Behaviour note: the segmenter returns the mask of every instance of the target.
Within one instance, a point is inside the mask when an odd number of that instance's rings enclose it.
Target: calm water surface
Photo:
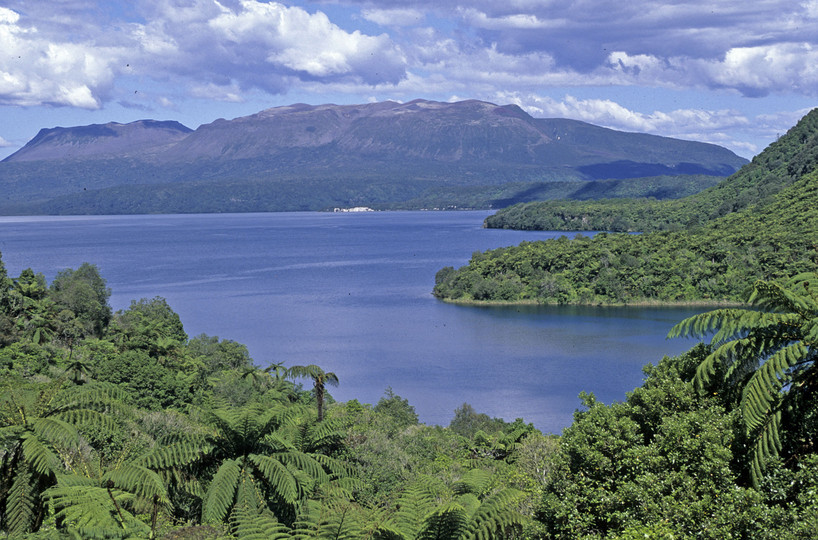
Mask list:
[[[696,311],[691,309],[542,307],[480,308],[443,304],[431,296],[435,272],[442,267],[465,265],[472,252],[556,236],[560,233],[489,230],[480,227],[487,212],[399,212],[351,214],[311,213],[61,217],[0,217],[0,253],[11,277],[29,266],[51,280],[59,270],[89,262],[96,264],[114,292],[110,301],[114,309],[126,308],[132,299],[163,296],[181,317],[189,336],[205,333],[246,343],[257,365],[283,361],[286,365],[315,363],[339,376],[341,386],[330,390],[335,399],[376,403],[388,386],[411,402],[425,423],[448,424],[455,408],[467,401],[479,411],[510,420],[520,416],[545,431],[558,432],[570,423],[580,390],[592,392],[603,402],[619,401],[642,380],[642,365],[688,349],[693,343],[663,338],[673,324]]]

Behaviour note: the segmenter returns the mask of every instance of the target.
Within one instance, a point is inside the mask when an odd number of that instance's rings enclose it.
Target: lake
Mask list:
[[[190,336],[206,333],[246,344],[256,364],[263,366],[282,361],[287,365],[315,363],[339,376],[341,386],[329,389],[334,399],[376,403],[388,386],[413,405],[424,423],[447,425],[457,407],[467,401],[480,412],[510,420],[521,417],[543,431],[557,433],[570,424],[581,391],[593,392],[602,402],[621,400],[642,381],[642,366],[692,347],[692,341],[664,339],[671,325],[698,311],[694,308],[615,308],[540,306],[506,307],[467,307],[441,303],[431,296],[435,272],[445,266],[463,266],[474,251],[557,237],[560,233],[482,229],[482,222],[489,212],[384,212],[34,217],[0,217],[0,252],[10,277],[29,267],[51,279],[60,269],[95,263],[112,290],[111,305],[115,310],[126,308],[133,299],[163,296],[180,316]]]

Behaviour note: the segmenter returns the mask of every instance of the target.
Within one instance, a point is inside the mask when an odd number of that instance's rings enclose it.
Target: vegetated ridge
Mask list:
[[[274,108],[231,120],[220,119],[192,131],[176,122],[146,120],[132,123],[45,129],[20,150],[0,162],[0,211],[7,213],[109,213],[322,210],[340,206],[395,208],[462,206],[496,207],[537,198],[608,193],[632,196],[678,197],[713,184],[714,178],[730,175],[747,161],[716,145],[635,133],[625,133],[566,119],[535,119],[515,105],[500,106],[475,100],[451,103],[417,100],[403,104],[388,102],[363,105],[295,105]],[[605,179],[608,184],[585,191],[584,186]],[[680,188],[667,179],[678,176]]]
[[[737,173],[714,188],[680,201],[614,201],[587,204],[555,203],[548,206],[554,212],[531,215],[548,217],[539,223],[567,223],[565,229],[602,226],[625,231],[643,224],[647,233],[637,235],[600,233],[595,236],[532,243],[475,254],[468,265],[458,270],[448,267],[438,272],[434,293],[440,299],[465,302],[477,301],[616,304],[666,302],[744,302],[755,280],[776,280],[818,268],[818,110],[814,111]],[[527,217],[523,207],[516,216]]]
[[[486,227],[528,230],[597,231],[640,232],[681,229],[701,224],[752,205],[768,201],[781,190],[815,168],[818,161],[815,148],[818,144],[818,111],[813,111],[807,115],[783,137],[776,141],[729,179],[692,196],[673,201],[625,198],[589,202],[561,200],[525,203],[507,207],[486,219]]]

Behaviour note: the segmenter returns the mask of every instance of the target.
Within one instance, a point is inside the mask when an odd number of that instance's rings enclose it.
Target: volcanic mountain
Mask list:
[[[361,105],[294,105],[273,108],[231,120],[220,119],[192,130],[176,122],[147,120],[130,123],[44,129],[20,150],[0,162],[0,210],[9,213],[98,213],[298,210],[317,210],[339,206],[395,206],[445,189],[455,201],[467,193],[529,189],[533,183],[571,183],[610,179],[687,175],[727,176],[747,162],[721,146],[643,134],[619,132],[575,120],[534,118],[515,105],[501,106],[474,100],[451,103],[417,100],[406,103],[385,102]]]

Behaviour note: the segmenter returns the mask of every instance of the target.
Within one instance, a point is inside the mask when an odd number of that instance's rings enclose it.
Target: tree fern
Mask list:
[[[5,510],[6,528],[12,536],[24,533],[32,529],[36,518],[37,495],[33,483],[34,476],[25,463],[19,463],[14,478],[5,500]]]
[[[13,387],[6,385],[0,389],[0,453],[3,457],[0,467],[0,479],[16,488],[7,492],[0,491],[0,507],[6,507],[6,521],[2,526],[20,532],[37,529],[42,515],[42,491],[55,483],[57,476],[68,472],[76,465],[75,458],[80,439],[80,428],[94,426],[104,431],[113,430],[113,421],[104,414],[116,409],[119,405],[110,389],[94,385],[84,385],[80,387],[66,387],[64,381],[55,381],[45,384],[27,384]],[[28,482],[28,488],[23,489],[22,481]],[[33,503],[32,512],[26,510]]]
[[[791,399],[792,393],[809,392],[809,386],[795,384],[799,378],[810,378],[816,375],[816,339],[818,335],[818,274],[801,274],[793,278],[786,284],[760,281],[755,284],[750,300],[755,309],[716,310],[686,319],[672,328],[668,337],[686,336],[703,337],[712,333],[711,342],[715,348],[698,367],[695,379],[700,388],[709,383],[712,376],[721,372],[727,385],[738,386],[742,389],[740,404],[747,432],[753,439],[751,454],[751,475],[754,483],[758,482],[763,473],[765,460],[779,455],[782,450],[781,430],[785,428],[782,412],[798,400]],[[799,410],[792,413],[797,417]]]

